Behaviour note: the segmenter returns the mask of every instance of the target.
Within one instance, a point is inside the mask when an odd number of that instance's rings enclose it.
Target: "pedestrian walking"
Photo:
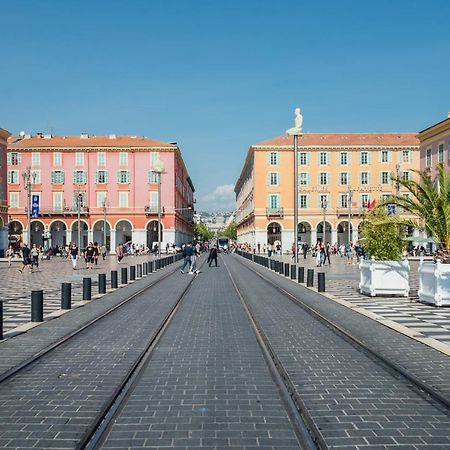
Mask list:
[[[184,258],[184,262],[181,271],[182,275],[184,272],[184,268],[188,265],[190,269],[191,265],[191,260],[192,256],[194,253],[194,249],[191,242],[190,241],[187,245],[183,246],[182,251],[183,256]]]
[[[217,247],[213,246],[214,247],[211,247],[208,260],[209,262],[209,266],[210,268],[213,261],[215,262],[215,267],[218,267],[218,261],[217,263],[218,254]]]
[[[18,271],[22,273],[26,266],[27,267],[29,268],[30,273],[32,273],[31,255],[31,251],[29,247],[28,247],[26,243],[24,243],[22,249],[22,253],[23,265],[21,269]]]
[[[193,253],[191,257],[191,264],[189,272],[189,274],[197,274],[199,273],[199,269],[198,271],[196,261],[198,255],[200,255],[199,244],[198,244],[194,247],[193,248]]]
[[[117,263],[120,263],[124,256],[124,252],[123,245],[121,243],[117,245],[116,251]]]
[[[88,269],[92,270],[95,257],[95,251],[96,251],[93,243],[91,241],[86,248],[85,251],[85,257],[87,268]]]
[[[100,252],[103,260],[104,261],[106,257],[107,251],[106,245],[103,244],[100,248]]]
[[[95,248],[94,255],[94,263],[97,267],[98,263],[98,258],[100,253],[99,246],[97,242],[94,242],[94,250]]]
[[[36,266],[37,269],[39,266],[39,257],[40,253],[39,249],[36,244],[33,244],[33,246],[30,253],[31,259],[31,267]]]
[[[14,249],[12,245],[10,245],[6,251],[6,255],[5,253],[8,263],[8,267],[11,267],[13,256],[14,258]]]
[[[78,253],[78,248],[76,244],[75,243],[71,243],[73,244],[70,247],[69,254],[71,259],[73,270],[76,270],[77,261]]]

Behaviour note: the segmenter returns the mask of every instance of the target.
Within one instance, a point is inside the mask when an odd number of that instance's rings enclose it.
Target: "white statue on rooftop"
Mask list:
[[[294,127],[287,130],[286,133],[289,135],[301,135],[303,134],[302,125],[303,121],[303,117],[301,113],[301,109],[296,107],[295,112],[295,123],[294,121],[295,126]]]

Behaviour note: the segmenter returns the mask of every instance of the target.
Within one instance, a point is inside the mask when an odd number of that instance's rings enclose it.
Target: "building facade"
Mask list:
[[[450,111],[446,119],[421,131],[417,136],[420,142],[420,167],[421,171],[429,169],[435,169],[438,163],[442,163],[446,171],[450,171]]]
[[[317,240],[340,244],[358,240],[358,228],[362,220],[362,214],[379,200],[388,197],[397,191],[406,195],[391,179],[393,173],[405,178],[414,176],[412,170],[420,168],[419,142],[414,133],[348,134],[323,134],[307,133],[299,137],[297,169],[298,185],[298,228],[300,241],[315,244]],[[236,217],[238,242],[246,242],[252,245],[280,242],[284,251],[290,249],[294,241],[294,145],[292,136],[285,135],[250,146],[242,171],[235,186],[236,202]]]
[[[77,136],[55,136],[39,134],[34,136],[28,135],[9,139],[7,168],[9,211],[9,233],[12,238],[27,241],[27,191],[24,187],[23,173],[30,167],[31,195],[33,200],[31,224],[31,243],[47,246],[60,246],[70,242],[78,242],[78,225],[82,246],[93,240],[102,244],[106,238],[106,244],[113,252],[119,243],[130,241],[137,244],[144,244],[151,248],[158,239],[158,187],[159,173],[155,171],[156,163],[162,162],[165,170],[161,174],[161,242],[179,243],[192,239],[193,231],[193,219],[194,188],[177,145],[137,136],[91,136],[84,134]],[[40,209],[36,215],[36,203]]]
[[[11,134],[4,129],[0,128],[0,257],[3,255],[8,245],[8,210],[7,187],[7,140]]]

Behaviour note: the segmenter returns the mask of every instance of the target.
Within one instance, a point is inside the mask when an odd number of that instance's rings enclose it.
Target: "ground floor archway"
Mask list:
[[[37,220],[33,220],[35,221],[31,221],[31,245],[35,244],[38,246],[44,246],[44,238],[43,234],[45,229],[43,223]]]
[[[93,227],[93,241],[98,243],[100,245],[106,245],[107,249],[110,249],[111,241],[110,243],[111,237],[111,229],[110,224],[106,221],[100,220],[95,223]],[[105,227],[106,229],[106,242],[105,239]]]
[[[131,242],[132,240],[132,227],[131,223],[126,220],[121,220],[116,224],[115,228],[116,232],[116,241],[117,245],[121,243],[123,244],[127,242]]]
[[[310,223],[303,221],[298,224],[298,240],[303,243],[305,242],[309,245],[311,245],[311,235],[312,227]]]
[[[158,242],[158,222],[157,220],[153,220],[148,223],[146,228],[147,246],[150,250],[152,250],[154,246],[154,244]],[[163,229],[162,223],[160,223],[160,230],[161,242],[164,242]]]
[[[59,247],[64,247],[67,243],[66,235],[67,225],[62,221],[57,220],[51,223],[49,230],[51,238],[51,246],[54,247],[58,246]]]
[[[275,222],[271,222],[267,227],[267,243],[272,245],[278,242],[282,245],[282,239],[281,226],[279,223]]]
[[[81,248],[87,247],[88,243],[88,226],[86,222],[82,221],[80,223],[80,237],[81,243],[80,247],[83,247]],[[78,221],[75,221],[72,225],[72,229],[71,238],[72,242],[74,242],[78,245],[79,245],[78,240]]]
[[[344,245],[348,243],[349,243],[349,222],[347,221],[341,221],[337,226],[337,231],[338,245]],[[350,224],[350,240],[352,240],[352,235],[353,229],[352,224]]]
[[[326,243],[327,242],[331,242],[332,237],[331,232],[331,228],[332,230],[331,224],[327,221],[325,221],[325,234],[323,228],[323,223],[322,221],[317,224],[317,238],[318,242],[319,240]]]

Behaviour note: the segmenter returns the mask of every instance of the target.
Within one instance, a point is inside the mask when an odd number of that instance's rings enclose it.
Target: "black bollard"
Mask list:
[[[122,267],[121,270],[121,284],[126,285],[128,282],[128,272],[126,267]]]
[[[99,274],[98,275],[98,293],[101,294],[105,294],[106,292],[106,274],[101,273]]]
[[[137,276],[138,278],[142,278],[142,264],[138,264],[137,267]]]
[[[318,292],[325,292],[325,273],[323,272],[318,272],[317,276],[318,288]]]
[[[148,272],[150,275],[153,271],[153,261],[149,261],[151,262],[148,262]]]
[[[112,270],[111,273],[111,288],[113,289],[117,289],[118,287],[118,274],[117,270]]]
[[[313,286],[314,270],[315,269],[307,269],[307,287],[311,287]]]
[[[63,282],[61,286],[61,309],[66,310],[71,309],[71,283],[67,282]]]
[[[83,295],[82,300],[89,301],[91,300],[91,293],[92,281],[90,277],[83,277]]]
[[[34,322],[43,322],[43,290],[33,290],[31,293],[31,321]]]
[[[304,283],[304,267],[298,267],[298,283]]]
[[[285,277],[289,277],[289,270],[290,268],[288,263],[284,263],[284,275]]]
[[[4,302],[0,301],[0,340],[3,340],[3,303]]]
[[[143,276],[149,275],[148,274],[148,264],[149,263],[145,262],[143,264]]]
[[[290,276],[291,274],[291,279],[295,280],[296,276],[296,267],[295,265],[291,265],[291,271]]]
[[[130,281],[132,281],[136,280],[136,266],[132,265],[131,265],[129,269],[130,269],[130,272],[129,277]]]
[[[283,275],[284,269],[284,267],[283,262],[279,261],[278,264],[279,262],[279,274],[282,275]]]

